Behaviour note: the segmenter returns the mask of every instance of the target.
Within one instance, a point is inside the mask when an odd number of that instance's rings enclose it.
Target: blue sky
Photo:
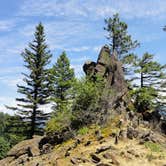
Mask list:
[[[166,64],[166,59],[165,55],[166,49],[166,32],[161,31],[166,22],[166,0],[94,0],[18,0],[1,0],[0,9],[0,111],[9,112],[5,109],[4,104],[15,105],[15,99],[18,95],[16,85],[22,83],[22,77],[21,72],[25,71],[20,53],[27,47],[28,42],[32,41],[35,27],[40,21],[44,24],[47,38],[47,42],[53,55],[52,62],[55,63],[57,57],[61,52],[65,50],[71,62],[72,67],[75,69],[76,75],[81,76],[82,74],[82,64],[89,59],[95,60],[97,57],[101,46],[109,42],[105,39],[106,33],[103,29],[104,25],[104,19],[109,17],[116,12],[120,13],[121,19],[127,23],[129,28],[128,31],[133,37],[133,39],[137,39],[141,44],[140,48],[136,49],[135,51],[139,56],[148,51],[150,53],[154,54],[156,60],[163,64]]]

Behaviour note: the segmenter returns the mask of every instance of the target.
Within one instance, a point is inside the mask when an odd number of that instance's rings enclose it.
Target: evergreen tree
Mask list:
[[[137,68],[137,64],[138,58],[136,55],[132,54],[127,54],[129,55],[126,55],[124,59],[122,61],[123,65],[123,69],[125,76],[125,78],[128,84],[128,88],[132,90],[134,87],[138,87],[137,83],[136,85],[134,81],[138,79],[138,78],[135,72]]]
[[[57,60],[57,61],[53,67],[51,71],[52,79],[52,90],[53,88],[52,95],[52,101],[55,103],[54,108],[55,111],[61,111],[66,110],[68,105],[70,102],[72,98],[71,90],[74,80],[75,80],[74,71],[70,66],[70,63],[68,58],[67,57],[65,52],[63,52]]]
[[[141,59],[138,59],[138,61],[137,65],[139,69],[135,70],[137,71],[135,72],[140,74],[140,85],[141,89],[143,87],[155,87],[157,88],[159,84],[161,84],[162,81],[161,80],[165,78],[165,76],[164,72],[165,66],[164,66],[153,60],[154,56],[154,55],[147,53],[145,53]]]
[[[23,81],[25,82],[25,85],[17,85],[18,87],[18,93],[21,93],[24,97],[20,98],[15,99],[18,101],[17,108],[14,109],[17,110],[17,114],[23,119],[24,119],[24,125],[25,127],[23,132],[25,132],[26,133],[28,138],[33,138],[31,137],[35,134],[42,134],[43,132],[43,125],[44,125],[47,118],[48,118],[48,114],[44,113],[41,109],[41,105],[47,104],[48,102],[49,93],[50,89],[49,90],[48,71],[47,66],[50,62],[51,55],[47,45],[45,41],[44,27],[41,23],[36,27],[36,31],[34,35],[34,39],[33,42],[29,43],[29,49],[26,48],[22,54],[25,63],[25,67],[28,69],[28,73],[23,73],[24,77]]]
[[[165,68],[165,66],[160,64],[152,59],[155,57],[151,54],[147,53],[145,53],[142,58],[137,59],[137,64],[136,62],[137,70],[134,71],[141,76],[136,79],[138,80],[139,78],[140,84],[140,88],[134,90],[134,94],[136,97],[135,103],[136,103],[137,110],[145,111],[152,108],[157,106],[163,100],[161,99],[165,96],[161,96],[160,92],[163,85],[163,81],[166,77],[164,76],[166,76],[164,72]]]
[[[110,42],[110,46],[111,52],[112,53],[116,52],[119,60],[124,60],[122,59],[126,57],[124,56],[127,55],[131,49],[132,49],[136,48],[139,44],[137,40],[133,41],[130,34],[129,36],[127,30],[128,27],[126,23],[119,20],[119,14],[114,14],[112,18],[105,19],[106,28],[105,26],[104,29],[105,30],[109,33],[108,34],[107,38]]]

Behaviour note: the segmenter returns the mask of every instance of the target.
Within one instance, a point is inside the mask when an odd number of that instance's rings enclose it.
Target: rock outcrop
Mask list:
[[[34,138],[32,139],[26,140],[19,143],[12,148],[8,153],[6,158],[0,161],[0,165],[8,166],[10,162],[11,162],[15,163],[12,165],[18,165],[22,163],[22,164],[27,161],[30,157],[35,157],[40,155],[39,143],[40,141],[43,137],[41,136],[34,136]]]
[[[116,53],[112,54],[114,55],[110,55],[110,50],[108,46],[103,46],[100,52],[98,57],[97,62],[89,61],[88,61],[83,65],[83,69],[86,75],[87,75],[91,77],[95,80],[95,78],[99,76],[105,78],[106,80],[106,88],[109,89],[110,89],[115,92],[114,96],[114,100],[117,100],[117,98],[123,96],[127,91],[127,87],[126,83],[124,79],[124,75],[122,65],[123,64],[119,61],[117,59]]]
[[[126,106],[130,101],[127,95],[128,90],[126,82],[124,78],[124,76],[122,64],[117,58],[117,57],[116,53],[112,54],[111,56],[110,51],[110,50],[108,46],[103,46],[100,52],[98,57],[97,62],[89,61],[84,64],[83,67],[85,74],[93,80],[96,81],[98,77],[103,78],[104,84],[105,82],[105,87],[103,90],[103,94],[101,98],[102,102],[103,105],[101,107],[99,121],[100,124],[104,124],[108,119],[110,115],[118,113],[126,110]],[[110,112],[110,110],[115,110],[114,112]]]

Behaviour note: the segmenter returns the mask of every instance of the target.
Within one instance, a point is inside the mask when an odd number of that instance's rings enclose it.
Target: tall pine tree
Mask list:
[[[125,54],[126,56],[129,52],[131,50],[137,47],[139,44],[137,40],[132,41],[131,35],[128,35],[127,29],[128,29],[127,23],[120,21],[119,16],[119,14],[114,14],[112,18],[105,19],[105,21],[106,27],[104,27],[104,31],[105,29],[108,33],[107,39],[110,41],[110,45],[111,53],[112,53],[116,52],[119,60],[123,60],[124,57],[125,59]]]
[[[70,91],[73,85],[74,80],[75,82],[74,70],[70,67],[70,63],[68,58],[67,57],[65,52],[63,52],[59,57],[56,62],[51,71],[52,75],[52,87],[53,91],[52,96],[52,101],[55,103],[54,108],[55,112],[58,111],[62,112],[63,110],[67,109],[67,107],[71,104],[69,104],[72,99],[72,95],[70,92],[72,91]]]
[[[23,119],[24,119],[25,124],[24,122],[25,127],[23,132],[25,132],[26,133],[28,138],[33,138],[31,137],[35,134],[43,134],[43,126],[48,117],[46,113],[44,113],[41,109],[41,105],[48,104],[49,90],[48,71],[47,66],[50,62],[51,55],[47,45],[45,41],[44,27],[41,23],[36,27],[36,31],[34,35],[34,39],[33,42],[29,43],[29,49],[26,48],[22,54],[25,63],[25,67],[26,67],[28,71],[27,74],[23,73],[24,77],[23,81],[25,82],[25,85],[17,85],[18,87],[18,93],[22,94],[23,96],[24,97],[20,98],[15,99],[18,101],[17,108],[14,109],[17,110],[17,114]]]

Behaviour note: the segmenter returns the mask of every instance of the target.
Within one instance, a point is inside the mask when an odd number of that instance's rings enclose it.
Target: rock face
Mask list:
[[[88,61],[83,65],[83,69],[86,75],[90,77],[92,80],[96,81],[97,77],[102,78],[105,83],[105,88],[103,89],[103,93],[101,98],[102,102],[101,110],[100,111],[99,124],[104,124],[112,114],[116,114],[126,110],[126,105],[130,102],[128,98],[126,97],[127,95],[128,90],[127,85],[124,79],[124,75],[123,71],[122,64],[119,60],[118,62],[117,57],[115,53],[112,55],[110,55],[110,50],[108,46],[103,46],[100,52],[98,57],[97,62]],[[117,110],[113,112],[110,111],[113,110]]]
[[[116,93],[116,97],[121,96],[127,92],[127,86],[125,81],[121,62],[117,60],[116,55],[117,54],[110,55],[110,50],[108,46],[103,46],[100,52],[98,57],[97,62],[90,61],[86,62],[83,66],[83,71],[84,69],[85,74],[95,79],[98,76],[100,76],[106,79],[106,87],[115,91]],[[114,94],[114,98],[116,98],[115,96]]]
[[[40,151],[38,145],[39,147],[39,141],[40,141],[42,137],[41,136],[37,136],[32,139],[28,140],[26,140],[21,142],[15,146],[8,152],[7,156],[9,157],[14,156],[16,158],[17,158],[22,155],[27,154],[29,157],[36,156],[40,155]]]
[[[41,136],[34,136],[34,138],[32,139],[26,140],[19,143],[12,148],[8,153],[6,158],[0,161],[0,165],[8,166],[10,162],[14,163],[13,166],[21,164],[24,164],[24,162],[27,162],[29,158],[35,157],[40,155],[39,143],[40,141],[43,137]]]

